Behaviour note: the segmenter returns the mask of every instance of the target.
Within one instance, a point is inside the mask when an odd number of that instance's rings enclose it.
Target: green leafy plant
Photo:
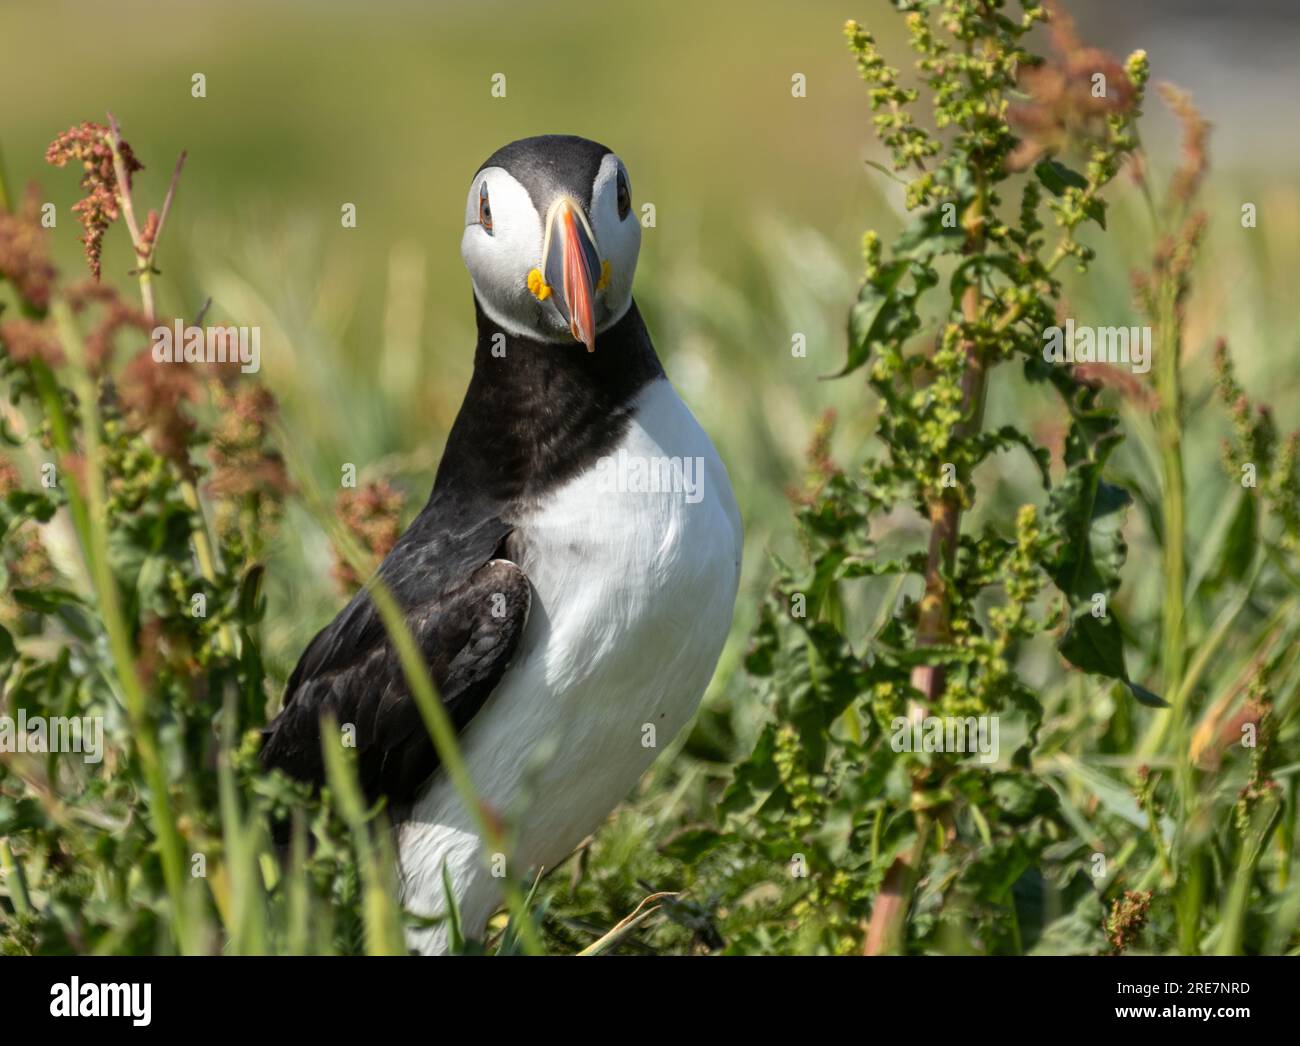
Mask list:
[[[1164,207],[1150,206],[1159,241],[1153,275],[1136,285],[1155,332],[1156,435],[1163,471],[1142,499],[1163,526],[1165,597],[1159,683],[1139,683],[1119,607],[1131,492],[1112,473],[1111,459],[1122,440],[1120,409],[1135,380],[1102,363],[1057,363],[1044,352],[1045,332],[1066,316],[1064,264],[1083,274],[1096,255],[1084,232],[1105,233],[1109,206],[1102,194],[1127,163],[1146,189],[1137,125],[1149,71],[1141,51],[1122,64],[1080,42],[1063,12],[1026,0],[1019,16],[980,0],[895,1],[905,18],[919,87],[905,86],[866,30],[851,22],[845,30],[876,114],[874,122],[914,217],[887,251],[874,231],[864,238],[865,282],[850,315],[848,358],[838,378],[863,370],[878,402],[877,452],[849,471],[830,460],[831,419],[815,437],[796,517],[807,555],[802,563],[781,562],[746,662],[774,711],[753,752],[738,768],[722,805],[728,824],[784,882],[760,917],[743,921],[738,949],[1021,952],[1037,945],[1090,951],[1153,945],[1175,912],[1177,948],[1241,950],[1246,899],[1262,889],[1270,907],[1283,903],[1293,837],[1272,853],[1273,879],[1255,874],[1282,801],[1268,768],[1278,765],[1271,734],[1250,755],[1251,775],[1234,818],[1222,801],[1223,777],[1198,774],[1188,754],[1195,692],[1184,672],[1186,595],[1181,455],[1182,313],[1203,218],[1192,205],[1204,166],[1204,125],[1176,91],[1166,95],[1189,130],[1184,158]],[[1109,748],[1145,705],[1161,773],[1134,766],[1132,791],[1093,764],[1098,739],[1052,719],[1062,706],[1043,692],[1044,634],[1079,681],[1053,671],[1052,690],[1069,689],[1109,708]],[[1057,397],[1067,424],[1057,455],[1016,424],[985,425],[985,406],[999,383]],[[939,738],[933,749],[897,743],[927,723],[998,722],[1016,746],[993,766]],[[1295,448],[1272,460],[1273,438],[1239,406],[1236,446],[1268,465],[1273,511],[1291,531]],[[1023,455],[1024,503],[1007,507],[1006,486],[981,492],[981,466],[1002,452]],[[1047,21],[1053,53],[1046,60],[1027,51],[1026,36]],[[1238,560],[1251,558],[1253,514],[1236,522]],[[1296,659],[1271,641],[1272,661],[1286,664],[1290,711]],[[911,518],[920,548],[900,543],[897,521]],[[1225,633],[1202,634],[1200,669]],[[915,111],[922,92],[932,101],[929,129]],[[1261,665],[1253,708],[1269,708]],[[1079,790],[1093,792],[1087,812],[1077,807]],[[1221,375],[1228,399],[1240,393]]]
[[[152,282],[157,249],[185,157],[178,163],[163,207],[137,222],[130,180],[142,167],[110,116],[109,125],[80,124],[54,140],[46,159],[81,166],[86,197],[75,209],[82,219],[90,282],[65,282],[48,261],[34,192],[19,212],[0,211],[0,269],[16,293],[0,323],[0,372],[10,392],[0,484],[6,599],[0,611],[0,672],[6,717],[103,725],[102,747],[88,758],[28,731],[0,762],[0,831],[9,905],[0,909],[4,951],[19,953],[402,950],[391,886],[379,889],[380,864],[369,813],[359,811],[343,750],[331,759],[331,787],[320,802],[289,781],[259,772],[255,730],[266,721],[269,693],[259,643],[265,549],[277,525],[288,484],[283,462],[270,444],[275,400],[232,365],[175,366],[154,361],[147,333],[157,323]],[[104,234],[121,219],[130,234],[142,304],[136,308],[98,280]],[[268,825],[289,818],[299,826],[283,863],[272,849]],[[330,795],[340,796],[341,820],[333,811]]]
[[[83,123],[58,136],[45,155],[53,166],[79,165],[86,197],[76,205],[91,281],[69,284],[50,265],[35,191],[21,211],[10,212],[0,178],[0,272],[13,287],[16,316],[0,318],[0,373],[11,394],[4,435],[16,454],[0,468],[6,602],[0,609],[0,670],[4,714],[43,724],[57,720],[103,726],[103,743],[94,754],[53,746],[20,726],[22,751],[0,763],[0,852],[10,904],[0,910],[4,949],[16,952],[405,952],[391,828],[381,807],[366,807],[340,730],[324,731],[328,784],[319,795],[258,763],[259,733],[278,704],[279,681],[269,678],[262,657],[265,563],[290,493],[290,466],[307,479],[278,423],[275,397],[243,371],[233,343],[211,361],[158,359],[152,335],[162,321],[155,307],[156,256],[186,157],[178,159],[162,208],[137,218],[132,181],[142,165],[110,114],[107,125]],[[308,480],[294,490],[335,545],[337,581],[354,589],[396,538],[399,494],[379,479],[328,507]],[[478,802],[456,748],[454,733],[392,595],[372,577],[367,583],[443,761],[494,852],[509,852],[506,827]],[[119,221],[129,234],[141,304],[136,308],[99,281],[105,234]],[[505,887],[513,919],[499,937],[503,949],[537,951],[537,932],[517,885]],[[187,323],[180,328],[201,327],[210,301]],[[218,327],[216,337],[232,339],[237,328]]]

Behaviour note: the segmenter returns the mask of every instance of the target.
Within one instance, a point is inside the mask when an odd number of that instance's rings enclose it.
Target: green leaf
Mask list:
[[[736,767],[732,780],[723,795],[719,808],[722,814],[748,814],[762,804],[779,785],[780,777],[775,762],[776,724],[768,721],[749,757]]]
[[[918,214],[901,233],[894,246],[894,257],[928,262],[937,254],[960,251],[965,241],[965,232],[956,219],[968,201],[951,201]],[[952,215],[953,221],[946,224],[945,217]]]
[[[1095,456],[1069,468],[1050,496],[1047,517],[1058,541],[1052,562],[1048,563],[1048,570],[1058,588],[1074,601],[1090,601],[1095,593],[1110,594],[1118,588],[1120,571],[1128,549],[1122,535],[1125,510],[1132,500],[1127,490],[1104,482],[1101,477],[1106,458],[1119,440],[1107,439],[1098,444]]]
[[[1255,496],[1248,488],[1241,488],[1238,504],[1224,542],[1218,575],[1219,580],[1240,581],[1244,579],[1252,563],[1257,550],[1258,514]]]
[[[48,820],[40,803],[29,797],[12,797],[0,794],[0,836],[13,836],[24,831],[47,827]]]
[[[9,492],[0,503],[0,518],[8,530],[21,521],[33,520],[39,523],[46,523],[52,518],[57,508],[56,501],[44,493],[18,490]]]
[[[0,416],[0,440],[9,445],[15,447],[21,447],[25,441],[11,430],[9,416]]]
[[[1011,823],[1023,823],[1035,816],[1054,812],[1058,805],[1057,797],[1050,787],[1028,772],[1002,772],[992,776],[990,791],[993,799],[1005,818]]]
[[[838,867],[843,865],[848,857],[855,823],[855,811],[849,803],[842,801],[833,805],[825,814],[821,825],[814,837],[829,859]]]
[[[540,928],[544,920],[551,901],[550,897],[544,898],[534,908],[534,903],[541,876],[540,872],[535,878],[529,891],[522,904],[523,918],[531,921],[536,928]],[[498,956],[523,954],[518,914],[513,912],[510,916],[496,952]]]
[[[1104,481],[1101,476],[1108,456],[1121,439],[1098,418],[1093,428],[1076,419],[1068,441],[1073,464],[1051,494],[1047,517],[1056,539],[1053,556],[1046,568],[1059,590],[1066,596],[1071,608],[1070,626],[1057,648],[1067,660],[1081,670],[1121,680],[1141,703],[1158,706],[1164,703],[1157,696],[1131,682],[1125,665],[1123,633],[1108,600],[1119,587],[1121,570],[1128,551],[1122,532],[1126,510],[1133,500],[1127,490]],[[1094,597],[1106,597],[1105,615],[1094,616]],[[1092,442],[1093,432],[1102,433]]]
[[[164,557],[155,555],[146,555],[139,563],[136,586],[141,607],[160,614],[165,612],[170,594],[167,581],[168,562]]]
[[[1149,707],[1164,708],[1170,707],[1168,702],[1153,692],[1130,680],[1124,679],[1125,684],[1132,696],[1142,704]]]
[[[868,360],[872,344],[879,340],[899,306],[898,293],[900,284],[912,267],[911,260],[899,259],[882,266],[878,272],[862,286],[857,301],[851,309],[849,323],[849,346],[848,357],[843,368],[831,377],[843,377],[861,367]]]
[[[983,254],[971,256],[962,261],[955,269],[950,281],[950,293],[955,307],[968,287],[979,282],[997,272],[1005,276],[1010,284],[1017,284],[1026,278],[1021,266],[1014,259],[1002,254]]]
[[[1084,671],[1127,681],[1127,672],[1123,657],[1123,638],[1117,622],[1112,615],[1102,618],[1094,617],[1090,606],[1084,605],[1074,612],[1068,629],[1058,646],[1059,651],[1070,663]]]
[[[444,860],[441,871],[445,899],[447,908],[445,918],[447,922],[449,951],[453,954],[461,954],[465,949],[465,940],[462,929],[461,915],[447,865]]]
[[[1049,490],[1051,485],[1050,468],[1050,451],[1039,445],[1028,435],[1011,425],[1006,425],[992,432],[982,434],[979,438],[983,446],[982,455],[997,450],[1004,450],[1019,446],[1027,452],[1037,468],[1043,490]]]
[[[25,609],[42,614],[53,614],[63,607],[68,606],[82,607],[84,603],[76,593],[63,589],[50,587],[39,589],[12,589],[11,596],[17,604]]]
[[[909,185],[908,181],[889,167],[874,160],[868,159],[864,161],[867,166],[878,171],[897,183],[904,186]]]
[[[265,612],[266,602],[262,593],[265,570],[263,564],[254,564],[247,571],[241,581],[238,594],[238,615],[240,620],[249,624],[255,624],[261,620]]]
[[[776,626],[774,613],[770,604],[765,604],[761,610],[758,623],[754,630],[744,661],[745,671],[756,677],[766,677],[772,675],[774,658],[779,651],[779,636]]]
[[[704,855],[722,843],[725,837],[717,830],[707,826],[688,826],[676,832],[658,848],[660,854],[672,860],[688,864],[692,864]]]
[[[1035,165],[1034,172],[1040,182],[1057,197],[1064,195],[1071,188],[1081,193],[1087,189],[1089,184],[1086,178],[1078,172],[1055,160],[1045,160]],[[1094,221],[1105,231],[1106,225],[1105,215],[1106,207],[1105,201],[1095,196],[1083,202],[1083,212],[1090,219]]]
[[[1088,183],[1085,177],[1078,172],[1055,160],[1044,160],[1035,165],[1034,172],[1039,181],[1056,196],[1062,196],[1068,187],[1085,189]]]

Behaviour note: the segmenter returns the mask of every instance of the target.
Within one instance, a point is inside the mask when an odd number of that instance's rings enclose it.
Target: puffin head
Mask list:
[[[575,136],[547,135],[518,140],[496,151],[479,169],[470,183],[461,252],[482,309],[497,325],[514,334],[548,342],[579,342],[594,352],[597,334],[618,322],[630,307],[632,283],[640,242],[640,223],[632,213],[629,178],[621,160],[603,145]]]

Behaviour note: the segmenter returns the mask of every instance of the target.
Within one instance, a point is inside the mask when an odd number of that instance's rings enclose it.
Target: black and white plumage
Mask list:
[[[515,826],[510,874],[516,878],[558,864],[624,798],[656,755],[689,721],[714,671],[731,622],[740,569],[741,524],[725,469],[706,435],[668,383],[630,292],[641,233],[623,163],[602,145],[563,135],[512,142],[476,172],[468,196],[462,254],[472,276],[478,331],[473,377],[446,446],[429,501],[380,567],[430,666],[479,795]],[[467,934],[479,936],[501,895],[470,816],[444,774],[377,612],[363,589],[310,644],[288,683],[283,710],[268,729],[262,759],[306,781],[321,782],[320,715],[354,725],[362,783],[371,797],[386,796],[396,812],[404,904],[430,916],[445,911],[442,869],[446,864]],[[610,483],[614,462],[639,462],[672,483]],[[445,950],[445,932],[437,927],[411,933],[410,944],[425,953]]]

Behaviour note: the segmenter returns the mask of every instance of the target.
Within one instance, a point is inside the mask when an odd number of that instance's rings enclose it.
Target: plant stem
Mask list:
[[[16,914],[21,915],[29,914],[33,911],[22,866],[16,859],[7,839],[0,839],[0,870],[4,871],[8,886],[8,893]]]
[[[119,208],[123,215],[136,256],[137,272],[145,315],[148,323],[152,324],[155,316],[154,299],[151,275],[150,250],[145,246],[135,214],[128,173],[122,154],[120,129],[111,111],[108,115],[110,130],[107,141],[111,149]]]
[[[75,451],[71,427],[65,412],[62,392],[49,367],[43,360],[35,359],[28,366],[46,419],[49,424],[51,443],[62,459],[57,462],[58,469],[66,469]],[[75,531],[84,550],[89,550],[90,519],[86,505],[76,484],[69,484],[66,489],[69,509]],[[87,555],[87,570],[91,568]]]
[[[1183,414],[1180,374],[1181,329],[1179,276],[1165,272],[1157,291],[1156,389],[1159,400],[1156,423],[1162,471],[1162,510],[1164,587],[1162,621],[1163,628],[1161,658],[1162,688],[1172,696],[1170,739],[1176,788],[1180,801],[1181,844],[1176,849],[1182,890],[1176,908],[1180,948],[1186,955],[1198,952],[1204,855],[1188,828],[1196,819],[1198,800],[1189,752],[1191,688],[1181,685],[1185,667],[1185,481],[1181,442]]]
[[[946,578],[951,575],[960,530],[961,502],[956,496],[937,498],[929,507],[931,530],[915,641],[918,648],[942,644],[948,636],[950,610]],[[917,842],[908,855],[900,856],[889,870],[873,908],[864,949],[865,955],[901,950],[905,923],[928,833],[928,817],[917,815]],[[963,421],[954,428],[953,440],[964,440],[977,433],[982,425],[988,368],[986,359],[975,340],[969,337],[963,341],[965,364],[961,384]],[[925,699],[909,707],[909,717],[924,716],[927,707],[942,695],[944,683],[942,666],[921,663],[912,669],[911,684]],[[983,253],[986,200],[984,183],[977,177],[977,194],[963,219],[967,234],[966,253]],[[962,320],[971,328],[980,323],[984,305],[978,283],[972,282],[961,295]]]
[[[337,808],[349,829],[357,856],[363,892],[363,912],[366,952],[370,955],[405,955],[406,949],[402,932],[400,909],[394,900],[395,876],[389,848],[385,846],[382,830],[378,840],[372,840],[363,793],[353,764],[345,759],[343,746],[338,742],[338,722],[327,713],[322,719],[321,739],[327,779]]]
[[[207,521],[197,489],[192,479],[186,477],[179,480],[179,487],[182,499],[197,521],[190,531],[196,558],[201,575],[211,584],[215,586],[219,576],[217,560],[209,534]],[[228,622],[224,622],[218,627],[217,636],[219,645],[225,654],[233,657],[237,651],[234,635]]]
[[[864,955],[896,954],[904,950],[903,930],[914,890],[919,877],[920,867],[930,834],[928,817],[918,816],[917,836],[910,850],[896,858],[887,872],[874,904],[863,950]]]
[[[947,636],[949,608],[945,577],[951,570],[960,528],[961,501],[955,496],[936,500],[930,507],[931,530],[924,581],[925,588],[918,621],[916,642],[918,646],[931,646],[942,642]],[[974,340],[967,338],[962,346],[966,361],[962,377],[962,421],[954,430],[953,441],[966,440],[979,431],[982,423],[987,377],[987,363]],[[978,254],[984,250],[984,196],[982,186],[965,219],[968,231],[967,254]],[[935,700],[943,691],[942,669],[937,666],[917,665],[912,674],[912,685],[930,701]],[[963,321],[971,327],[980,322],[983,305],[979,285],[973,281],[963,292],[961,306]]]
[[[73,366],[74,382],[83,413],[83,431],[85,435],[84,489],[75,496],[70,488],[69,498],[105,628],[134,741],[143,768],[151,817],[156,835],[171,908],[173,934],[182,952],[190,946],[184,850],[172,808],[168,783],[149,699],[137,674],[131,638],[122,613],[116,580],[109,565],[104,483],[101,469],[100,422],[95,390],[85,365],[85,346],[66,301],[56,299],[51,309],[62,344]],[[42,398],[48,409],[55,408],[50,418],[52,439],[65,460],[75,455],[60,396]]]
[[[1220,955],[1241,955],[1247,913],[1256,871],[1269,839],[1282,821],[1282,804],[1276,800],[1269,800],[1266,805],[1255,811],[1251,825],[1242,833],[1237,865],[1229,888],[1220,935],[1215,951]]]
[[[1179,691],[1185,656],[1184,614],[1185,558],[1185,482],[1181,447],[1182,395],[1179,373],[1180,341],[1176,282],[1171,278],[1161,291],[1160,334],[1156,345],[1160,356],[1157,378],[1157,389],[1160,401],[1157,423],[1162,465],[1164,474],[1163,493],[1164,563],[1165,579],[1162,660],[1162,684],[1166,693],[1176,694],[1185,707],[1187,694]],[[1184,723],[1181,708],[1175,708],[1174,718],[1180,725]]]
[[[170,211],[187,155],[185,151],[181,152],[175,165],[156,227],[151,242],[145,243],[136,216],[127,172],[122,154],[120,129],[113,114],[109,112],[110,133],[107,140],[112,152],[118,200],[136,256],[137,266],[136,271],[146,323],[151,326],[155,323],[156,313],[153,283],[153,259]],[[192,539],[200,573],[211,584],[216,585],[218,581],[218,566],[201,500],[193,479],[188,476],[180,476],[179,486],[182,497],[197,521],[192,530]],[[229,625],[223,623],[218,629],[218,643],[225,654],[233,656],[236,652],[236,642]]]
[[[1166,883],[1172,883],[1174,876],[1173,868],[1167,846],[1160,828],[1159,819],[1152,794],[1148,794],[1142,806],[1143,811],[1147,817],[1148,832],[1158,856],[1160,866]]]

